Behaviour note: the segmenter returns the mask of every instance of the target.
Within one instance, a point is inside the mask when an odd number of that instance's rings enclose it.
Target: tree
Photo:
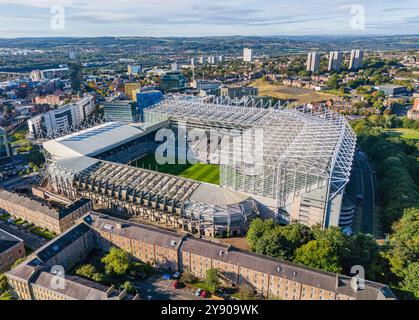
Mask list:
[[[127,290],[128,293],[133,294],[137,291],[136,290],[132,283],[129,281],[127,281],[123,283],[122,288]]]
[[[333,74],[326,82],[326,86],[332,89],[338,89],[339,87],[339,80],[337,74]]]
[[[407,267],[404,279],[401,285],[401,288],[406,291],[407,291],[413,295],[416,299],[419,299],[419,262],[414,262],[416,263],[409,264]]]
[[[219,278],[219,274],[218,269],[213,268],[206,270],[206,282],[208,289],[211,293],[214,293],[218,287],[220,283]]]
[[[103,274],[99,273],[94,266],[90,264],[87,264],[80,267],[76,270],[76,275],[89,279],[96,282],[103,282],[104,280]]]
[[[408,270],[409,266],[419,261],[419,208],[411,208],[405,210],[401,219],[393,225],[393,233],[390,237],[389,242],[390,247],[386,255],[390,263],[392,272],[402,279],[410,276]]]
[[[113,247],[111,247],[109,253],[101,259],[101,262],[105,264],[105,268],[107,273],[112,274],[119,276],[125,275],[129,269],[130,265],[130,260],[128,254],[124,250]]]
[[[259,241],[265,233],[265,232],[273,230],[276,224],[273,219],[263,220],[259,218],[257,218],[252,221],[249,227],[249,229],[246,235],[246,239],[249,243],[253,251],[257,252],[259,251],[258,246],[259,248]]]
[[[296,250],[294,262],[302,264],[311,267],[328,271],[338,273],[342,272],[342,268],[340,264],[340,258],[339,258],[336,245],[325,239],[319,240],[312,240],[307,243]]]
[[[245,300],[251,300],[255,295],[255,291],[251,284],[241,284],[239,288],[239,297]]]
[[[352,266],[359,265],[363,266],[365,273],[365,277],[370,280],[378,280],[383,278],[385,262],[381,254],[381,249],[374,239],[373,236],[359,233],[350,237],[347,237],[346,244],[349,249],[349,254],[344,256],[342,261],[344,273],[349,275],[351,270]]]
[[[186,270],[182,275],[180,279],[182,282],[187,283],[193,283],[197,281],[197,279],[190,271]]]
[[[0,294],[8,290],[8,284],[7,279],[5,275],[6,274],[0,274]]]

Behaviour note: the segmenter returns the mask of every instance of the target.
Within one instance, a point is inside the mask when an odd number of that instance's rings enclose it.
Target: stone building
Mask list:
[[[371,300],[396,299],[388,286],[366,280],[363,285],[359,285],[353,278],[300,265],[286,261],[242,251],[234,247],[175,233],[152,227],[121,220],[92,212],[84,217],[77,225],[36,252],[36,257],[24,263],[6,274],[14,295],[22,299],[51,299],[66,298],[70,295],[66,289],[52,289],[45,284],[51,276],[47,270],[55,265],[62,265],[66,270],[84,258],[92,248],[108,250],[111,245],[124,249],[134,257],[159,269],[183,272],[187,271],[200,278],[204,278],[207,270],[214,268],[219,269],[221,280],[236,288],[242,285],[251,286],[256,292],[265,297],[292,300]],[[110,297],[97,293],[78,295],[79,299],[101,299]],[[72,277],[68,281],[68,286],[73,286]],[[89,286],[89,282],[84,282],[85,288]],[[81,279],[73,281],[80,283]],[[95,284],[90,284],[93,290]]]
[[[46,229],[57,234],[59,234],[71,227],[76,220],[91,210],[92,210],[92,203],[90,199],[81,198],[73,202],[66,206],[59,205],[34,196],[23,195],[5,190],[0,190],[0,208],[4,210],[12,216],[34,224],[39,227]]]

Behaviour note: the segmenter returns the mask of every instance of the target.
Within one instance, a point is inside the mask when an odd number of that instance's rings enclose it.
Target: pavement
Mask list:
[[[162,275],[158,274],[139,281],[135,281],[134,284],[137,288],[142,299],[147,299],[147,296],[150,296],[152,300],[207,300],[203,298],[195,296],[196,289],[187,287],[176,289],[172,287],[174,280],[166,280],[162,278]]]
[[[35,250],[46,244],[48,240],[40,236],[34,234],[29,231],[25,230],[24,228],[13,225],[3,221],[4,220],[0,220],[0,228],[13,235],[23,240],[24,241],[24,245],[32,249],[33,250]]]

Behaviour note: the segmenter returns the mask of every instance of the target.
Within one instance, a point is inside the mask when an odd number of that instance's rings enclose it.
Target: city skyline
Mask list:
[[[303,3],[287,0],[279,1],[267,0],[262,3],[254,0],[234,0],[227,3],[216,1],[206,4],[194,0],[156,1],[145,0],[141,1],[126,0],[117,2],[109,0],[101,1],[94,0],[87,3],[81,3],[77,0],[63,0],[58,2],[49,0],[0,0],[0,18],[3,22],[0,26],[0,38],[48,36],[54,37],[67,36],[151,36],[155,37],[168,36],[190,37],[199,36],[258,35],[381,35],[414,34],[419,30],[419,20],[417,16],[419,4],[412,0],[399,1],[396,5],[389,1],[360,1],[355,4],[347,0],[332,1],[325,0],[314,3]]]

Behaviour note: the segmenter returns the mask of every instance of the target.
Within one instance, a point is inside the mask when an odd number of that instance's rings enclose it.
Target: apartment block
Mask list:
[[[58,264],[67,269],[79,262],[94,248],[106,251],[113,245],[128,252],[135,258],[164,270],[184,272],[188,271],[200,278],[205,278],[207,269],[215,268],[219,270],[221,281],[236,287],[243,285],[251,286],[257,292],[265,297],[293,300],[372,300],[395,299],[394,295],[387,286],[369,281],[362,287],[353,278],[300,265],[240,250],[231,246],[196,238],[186,234],[182,235],[157,228],[130,222],[92,212],[87,215],[75,226],[34,253],[35,258],[30,259],[6,274],[14,295],[22,299],[56,299],[60,298],[83,299],[109,299],[104,290],[94,291],[89,295],[85,289],[90,285],[95,289],[95,285],[76,277],[69,277],[68,286],[80,288],[70,292],[66,289],[52,289],[47,285],[52,273],[47,269]],[[114,298],[120,295],[115,293]],[[84,289],[80,289],[81,283]]]
[[[67,104],[55,109],[51,110],[48,112],[33,117],[28,120],[29,131],[32,137],[52,136],[57,133],[64,131],[69,128],[71,128],[81,124],[89,116],[94,112],[95,105],[93,96],[87,95],[78,101],[73,103]]]
[[[13,235],[2,229],[0,229],[0,273],[7,271],[14,263],[18,259],[25,257],[25,250],[23,240]]]
[[[342,53],[339,51],[331,51],[329,55],[328,71],[340,71],[342,64]]]
[[[92,200],[81,198],[66,206],[56,204],[34,196],[25,196],[5,190],[0,190],[0,208],[4,210],[12,216],[24,220],[37,226],[59,234],[71,227],[77,219],[92,210]]]
[[[306,70],[308,71],[315,72],[319,71],[320,63],[320,54],[317,52],[309,52],[307,56]]]

